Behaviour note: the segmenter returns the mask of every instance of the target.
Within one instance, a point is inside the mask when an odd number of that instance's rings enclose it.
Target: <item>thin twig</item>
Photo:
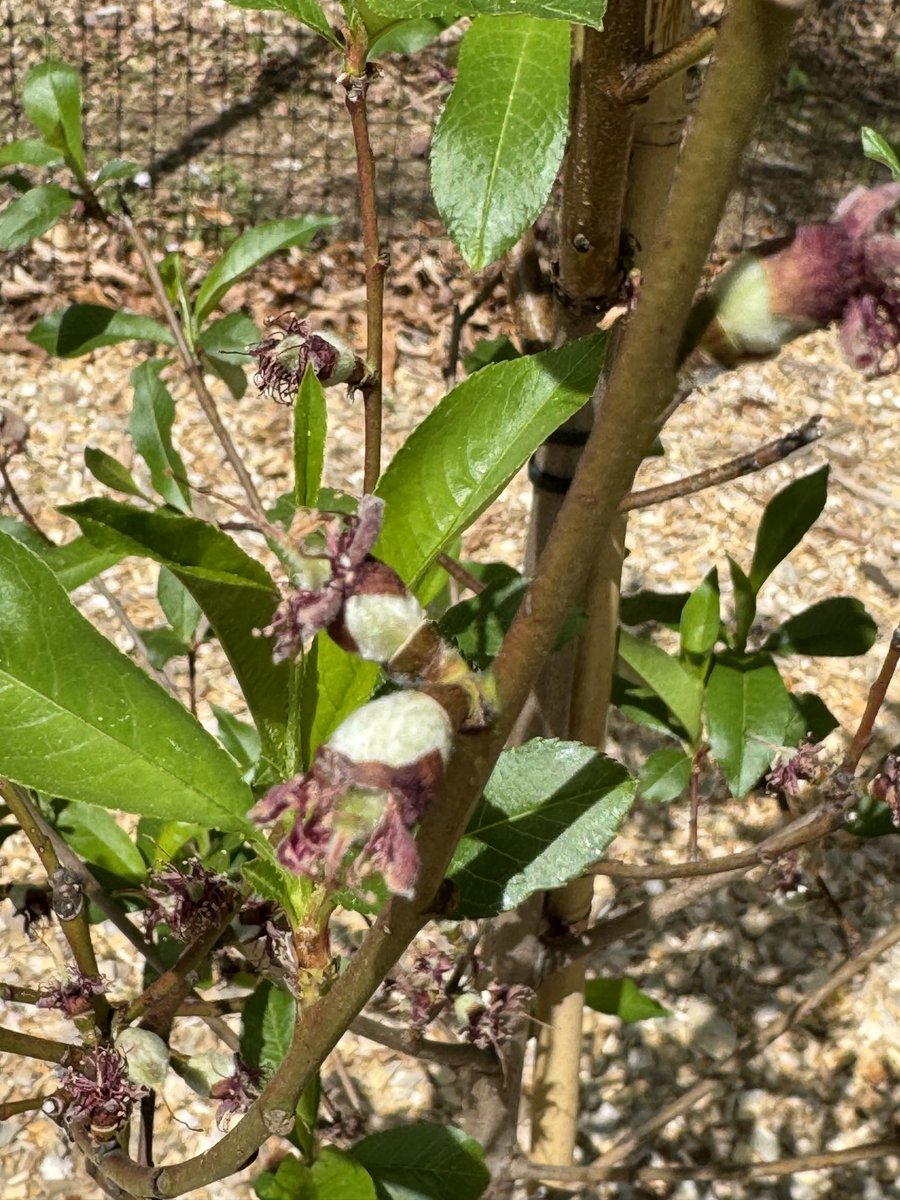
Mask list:
[[[0,460],[0,478],[3,484],[3,491],[5,491],[14,507],[25,521],[44,541],[51,542],[50,538],[46,535],[21,499],[9,475],[5,461]]]
[[[865,749],[871,739],[875,720],[883,704],[887,691],[900,660],[900,624],[894,630],[880,671],[869,692],[866,707],[849,750],[842,765],[842,769],[851,774],[855,772]]]
[[[155,298],[172,333],[179,356],[195,395],[245,493],[249,504],[255,515],[264,517],[263,504],[250,475],[220,415],[215,401],[207,386],[201,369],[185,335],[182,325],[170,301],[151,250],[138,227],[127,211],[117,219],[128,234],[139,254]]]
[[[369,137],[367,103],[368,88],[378,73],[374,64],[366,63],[367,41],[364,28],[360,25],[360,31],[348,48],[347,71],[341,79],[346,91],[345,103],[350,119],[355,146],[358,190],[365,265],[367,346],[366,353],[368,376],[360,386],[364,402],[365,443],[364,452],[364,493],[373,492],[381,471],[383,335],[383,312],[384,282],[389,260],[381,249],[378,226],[375,161]]]
[[[503,275],[501,269],[490,273],[471,301],[464,309],[460,309],[458,304],[454,304],[447,358],[443,373],[444,380],[447,385],[451,385],[456,381],[462,331],[467,323],[490,297],[502,281]]]
[[[900,1141],[885,1139],[839,1150],[814,1153],[770,1162],[738,1163],[661,1167],[604,1167],[594,1163],[583,1166],[547,1166],[530,1162],[512,1163],[509,1176],[516,1179],[552,1181],[563,1186],[570,1183],[575,1186],[604,1181],[640,1184],[677,1182],[681,1180],[704,1181],[721,1181],[766,1178],[777,1178],[813,1170],[832,1170],[861,1161],[869,1161],[900,1154]]]
[[[500,1069],[499,1061],[493,1053],[473,1045],[458,1043],[445,1043],[420,1037],[408,1028],[391,1026],[367,1016],[359,1014],[351,1023],[350,1030],[354,1033],[398,1052],[427,1061],[453,1067],[473,1067],[488,1074],[498,1073]]]
[[[40,1110],[47,1097],[31,1097],[18,1100],[8,1101],[0,1104],[0,1122],[21,1114]]]
[[[476,595],[485,590],[486,584],[476,576],[470,572],[456,560],[443,552],[437,555],[437,562],[443,567],[445,571],[463,587],[471,591]]]
[[[598,1159],[595,1165],[600,1168],[620,1163],[644,1145],[672,1120],[696,1108],[698,1103],[722,1087],[737,1071],[790,1029],[798,1024],[826,1000],[900,940],[900,923],[893,925],[860,952],[858,956],[846,960],[815,990],[754,1036],[742,1042],[731,1055],[716,1064],[716,1073],[700,1081],[631,1132]]]
[[[626,495],[618,509],[623,512],[648,507],[676,498],[686,496],[763,469],[780,461],[815,442],[822,436],[821,417],[817,415],[785,434],[729,461],[681,479],[638,491],[633,491]]]
[[[627,78],[612,94],[615,99],[623,103],[635,103],[644,99],[660,84],[700,62],[712,52],[718,36],[718,24],[712,24],[696,31],[676,45],[654,56],[628,73]]]
[[[77,1045],[44,1038],[0,1026],[0,1052],[8,1054],[62,1064],[70,1061],[70,1056],[80,1054],[80,1049]]]
[[[701,745],[693,756],[691,764],[690,787],[690,816],[688,850],[688,859],[695,862],[699,856],[699,821],[700,793],[699,788],[700,768],[702,761],[709,749],[706,745]]]
[[[96,593],[104,598],[132,641],[136,652],[144,659],[144,668],[161,686],[174,695],[175,691],[174,686],[164,673],[153,665],[148,648],[140,633],[130,619],[125,609],[116,597],[99,578],[91,581],[91,586]]]

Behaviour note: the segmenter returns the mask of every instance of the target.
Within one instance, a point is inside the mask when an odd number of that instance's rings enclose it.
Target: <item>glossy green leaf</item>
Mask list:
[[[216,704],[211,703],[210,707],[216,720],[219,738],[223,745],[243,769],[254,767],[261,754],[261,744],[258,732],[254,726],[241,720]]]
[[[274,1170],[266,1171],[257,1176],[253,1183],[255,1195],[261,1200],[319,1200],[310,1168],[297,1157],[291,1155],[282,1159]],[[235,0],[228,0],[233,4]]]
[[[63,588],[46,565],[14,539],[0,533],[0,726],[0,773],[14,781],[63,798],[165,818],[190,816],[193,821],[224,830],[242,831],[249,828],[244,816],[253,798],[225,751],[176,700],[115,648],[71,604]]]
[[[164,614],[172,629],[182,642],[189,644],[193,641],[201,614],[200,606],[188,590],[168,568],[161,566],[159,572],[157,586],[157,599]]]
[[[666,747],[651,753],[645,761],[639,774],[637,789],[639,795],[647,801],[666,804],[680,798],[688,788],[691,776],[692,760],[680,747]]]
[[[517,906],[535,892],[557,887],[581,875],[587,866],[601,857],[632,805],[636,785],[622,765],[581,743],[536,739],[502,753],[465,835],[455,853],[447,874],[457,889],[452,917],[484,918]]]
[[[686,592],[670,593],[658,592],[650,590],[642,590],[620,598],[620,619],[623,625],[634,626],[650,622],[655,622],[675,629],[679,628],[681,616],[690,594]]]
[[[259,1067],[272,1071],[280,1066],[290,1045],[294,1029],[296,1006],[293,996],[278,988],[268,981],[263,981],[245,1002],[242,1012],[239,1055],[248,1066]]]
[[[229,4],[235,7],[260,11],[281,11],[293,17],[339,47],[341,43],[331,26],[317,0],[226,0]]]
[[[626,1025],[644,1020],[672,1016],[671,1012],[638,988],[634,981],[627,978],[599,978],[588,980],[585,985],[585,1004],[592,1010],[619,1017]]]
[[[484,1163],[482,1149],[477,1142],[456,1128],[418,1121],[371,1135],[352,1146],[352,1157],[368,1171],[376,1183],[379,1200],[478,1200],[490,1182],[490,1172]]]
[[[122,310],[116,310],[100,305],[76,304],[55,311],[42,318],[33,326],[28,335],[29,341],[57,357],[72,358],[84,355],[98,348],[133,340],[145,340],[170,345],[174,344],[173,336],[167,328],[149,317]]]
[[[482,338],[478,340],[472,350],[467,354],[463,356],[463,366],[467,375],[473,374],[487,366],[497,362],[511,361],[523,356],[506,335],[501,335],[495,338]]]
[[[288,915],[292,925],[298,927],[306,920],[314,885],[309,879],[295,875],[280,866],[270,848],[267,858],[260,857],[243,863],[241,869],[243,875],[256,894],[281,906]]]
[[[131,374],[134,396],[129,428],[136,450],[144,459],[150,471],[153,487],[166,503],[183,512],[191,512],[190,489],[186,481],[186,468],[172,441],[171,433],[175,415],[175,402],[159,375],[165,364],[162,360],[149,360],[140,364]]]
[[[869,159],[880,163],[888,168],[894,180],[900,180],[900,160],[897,153],[886,139],[875,130],[870,127],[863,127],[861,131],[861,138],[863,153]]]
[[[436,554],[471,524],[494,499],[549,433],[585,403],[596,383],[602,365],[606,341],[605,335],[595,335],[547,352],[487,367],[453,389],[409,436],[383,475],[375,491],[386,501],[385,523],[375,553],[395,568],[408,584],[415,584]]]
[[[252,360],[247,351],[247,347],[259,341],[259,332],[254,322],[244,313],[239,311],[215,320],[200,333],[197,343],[201,350],[204,364],[224,381],[234,399],[239,399],[245,394],[247,387],[246,365]]]
[[[84,176],[84,162],[81,114],[81,91],[79,70],[63,62],[49,61],[33,67],[26,76],[22,94],[23,106],[28,117],[40,133],[47,144],[63,153],[67,162],[77,175]]]
[[[795,742],[798,725],[798,713],[776,667],[768,655],[755,654],[747,656],[722,656],[714,665],[706,687],[706,713],[712,754],[724,773],[729,787],[736,798],[745,796],[770,768],[781,746]]]
[[[827,486],[829,467],[825,465],[812,473],[793,481],[773,497],[766,506],[758,529],[754,554],[748,579],[755,595],[762,585],[772,572],[790,553],[802,539],[821,514],[827,498]]]
[[[464,16],[518,14],[547,19],[577,23],[600,29],[606,8],[606,0],[370,0],[370,7],[379,14],[396,19],[405,19],[438,16],[454,20]]]
[[[472,666],[481,669],[487,668],[493,660],[518,609],[530,581],[513,568],[501,563],[489,564],[491,571],[482,575],[485,590],[449,608],[438,623],[441,635],[454,643]]]
[[[652,690],[616,674],[613,679],[612,702],[619,710],[624,717],[664,735],[682,740],[685,736],[681,727],[671,715],[667,706]]]
[[[0,250],[13,250],[24,246],[50,229],[75,203],[75,195],[55,183],[31,188],[20,197],[8,204],[0,214]]]
[[[327,412],[324,389],[309,364],[307,366],[293,408],[294,499],[298,507],[315,507],[318,499],[325,453],[325,444],[327,428]]]
[[[692,742],[696,742],[700,736],[703,690],[701,682],[684,667],[680,662],[652,643],[636,637],[625,630],[621,630],[619,638],[619,656],[665,703],[684,728]]]
[[[0,147],[0,166],[13,165],[42,166],[56,164],[62,161],[62,154],[57,150],[41,140],[24,138],[12,141]]]
[[[93,182],[94,188],[100,188],[106,183],[133,178],[140,170],[140,166],[137,162],[117,158],[113,158],[102,165],[97,172]]]
[[[735,630],[729,642],[735,650],[742,653],[745,648],[747,639],[756,615],[756,595],[748,577],[738,563],[729,556],[728,561],[733,594],[735,615]]]
[[[159,670],[163,670],[167,663],[174,658],[183,657],[189,653],[190,646],[181,639],[175,632],[167,627],[151,629],[146,629],[140,632],[147,651],[148,658],[152,666]]]
[[[119,561],[122,555],[98,550],[87,538],[78,537],[67,543],[53,544],[47,542],[29,526],[10,517],[0,515],[0,530],[25,545],[48,565],[65,588],[70,591],[92,579]]]
[[[890,808],[886,803],[866,794],[860,800],[852,820],[848,820],[846,828],[849,832],[858,837],[865,838],[881,837],[900,833],[900,829],[895,825]]]
[[[377,1200],[378,1194],[371,1175],[353,1156],[351,1152],[341,1150],[333,1146],[324,1146],[310,1169],[316,1189],[317,1200]]]
[[[113,875],[137,884],[146,879],[147,869],[143,858],[131,838],[109,813],[94,806],[71,801],[62,809],[55,824],[68,845],[82,860]]]
[[[199,326],[218,305],[231,287],[250,271],[277,251],[293,246],[306,246],[317,233],[334,225],[337,218],[316,215],[300,218],[290,218],[262,223],[251,228],[237,238],[208,273],[198,290],[194,306],[195,318]]]
[[[680,626],[681,649],[687,655],[706,656],[712,651],[718,639],[720,627],[720,595],[717,569],[713,568],[690,596],[682,611]]]
[[[381,29],[370,41],[368,57],[371,60],[389,53],[404,55],[413,55],[434,41],[452,22],[441,18],[426,18],[424,19],[380,22]]]
[[[167,511],[147,512],[109,499],[92,499],[62,509],[75,520],[94,544],[120,554],[148,557],[168,567],[188,589],[202,609],[231,664],[269,754],[280,762],[287,720],[289,665],[272,663],[270,643],[253,632],[268,625],[279,598],[273,582],[261,565],[249,557],[223,532],[199,520]]]
[[[567,24],[519,15],[478,17],[466,33],[460,49],[457,79],[435,129],[431,159],[432,186],[436,205],[457,248],[472,270],[481,270],[515,244],[544,208],[561,164],[568,130],[570,35]]]
[[[798,712],[802,731],[800,740],[815,742],[823,741],[840,723],[824,702],[815,692],[791,692],[793,702]]]
[[[859,655],[867,652],[876,641],[878,630],[877,625],[859,600],[851,597],[831,597],[788,619],[767,640],[762,649],[778,655],[799,654],[830,657]]]
[[[302,708],[301,752],[304,763],[309,763],[316,748],[323,743],[344,719],[369,699],[378,676],[378,664],[366,662],[344,651],[325,635],[321,633],[316,640],[315,647],[317,671],[311,674],[307,686],[315,689],[314,694],[305,693]]]
[[[197,824],[174,820],[163,821],[156,818],[142,817],[138,824],[136,843],[143,857],[153,870],[177,860],[187,844],[193,840],[197,841],[208,836],[207,831]]]
[[[87,446],[84,451],[85,466],[94,478],[102,484],[116,491],[145,499],[144,494],[126,467],[111,455],[99,448]]]

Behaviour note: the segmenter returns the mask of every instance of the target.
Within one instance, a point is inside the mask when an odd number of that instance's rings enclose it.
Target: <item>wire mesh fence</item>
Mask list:
[[[338,83],[339,57],[325,42],[279,13],[235,9],[222,0],[141,0],[124,4],[74,0],[64,6],[53,0],[0,0],[0,131],[18,137],[28,131],[20,100],[23,77],[34,63],[55,56],[80,65],[84,87],[86,138],[98,161],[112,155],[136,161],[140,169],[134,200],[164,237],[199,238],[214,245],[254,221],[318,210],[339,217],[343,237],[357,234],[353,149]],[[805,21],[725,219],[720,241],[726,251],[795,222],[825,216],[841,194],[875,174],[858,147],[860,125],[871,124],[890,139],[900,128],[894,0],[826,0]],[[432,123],[450,87],[452,46],[444,42],[411,58],[387,57],[371,106],[372,139],[379,167],[380,198],[387,238],[434,235],[440,231],[428,189],[427,151]]]

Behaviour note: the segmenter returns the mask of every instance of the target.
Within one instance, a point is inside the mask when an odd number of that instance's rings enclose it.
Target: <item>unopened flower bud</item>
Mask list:
[[[366,660],[387,664],[426,621],[426,614],[417,599],[410,593],[397,573],[385,564],[373,558],[362,563],[355,573],[352,593],[348,595],[336,620],[329,625],[327,632],[338,645]]]

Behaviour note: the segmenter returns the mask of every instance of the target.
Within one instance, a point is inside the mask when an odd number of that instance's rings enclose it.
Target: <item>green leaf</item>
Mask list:
[[[369,1172],[353,1158],[352,1153],[330,1146],[325,1146],[310,1169],[316,1189],[317,1200],[377,1200],[376,1186]]]
[[[807,739],[813,742],[823,741],[840,723],[816,693],[792,692],[791,696],[799,715],[802,728],[801,740]]]
[[[714,665],[706,687],[706,712],[712,753],[724,773],[729,787],[736,798],[745,796],[770,768],[781,746],[792,743],[791,732],[798,721],[797,711],[777,669],[768,655],[756,654],[747,656],[722,656]]]
[[[720,628],[720,595],[717,569],[713,568],[690,596],[682,611],[680,626],[681,649],[686,654],[704,657],[712,651],[718,639]]]
[[[344,719],[368,700],[374,688],[378,673],[378,664],[366,662],[344,651],[325,635],[320,633],[314,645],[318,670],[310,674],[308,686],[317,689],[313,695],[304,694],[302,706],[301,752],[304,763],[309,763],[316,748],[323,743]]]
[[[900,832],[893,821],[891,810],[885,802],[876,799],[868,794],[864,794],[857,805],[855,818],[847,822],[846,829],[855,836],[863,838],[880,837]]]
[[[638,988],[634,981],[627,978],[600,978],[588,980],[585,985],[585,1004],[595,1011],[619,1017],[624,1023],[629,1024],[649,1019],[671,1016],[671,1012]]]
[[[131,374],[134,396],[129,428],[135,447],[147,463],[154,489],[171,506],[183,512],[191,512],[190,490],[186,480],[186,468],[172,442],[171,433],[175,415],[175,402],[159,375],[165,364],[162,360],[149,360],[140,364]]]
[[[649,590],[643,590],[620,598],[620,619],[623,625],[634,626],[654,622],[675,629],[679,628],[682,613],[691,593],[686,592],[666,593]]]
[[[119,877],[138,884],[146,879],[147,869],[143,858],[133,841],[109,813],[93,806],[71,801],[64,806],[57,820],[57,827],[72,850],[88,863]]]
[[[50,229],[74,204],[76,197],[66,189],[54,183],[31,188],[20,197],[7,205],[0,215],[0,250],[13,250],[24,246]]]
[[[386,502],[385,522],[375,553],[390,564],[411,585],[422,577],[431,560],[487,507],[549,433],[583,405],[594,388],[602,365],[606,342],[605,335],[593,335],[558,349],[485,368],[453,389],[409,436],[380,479],[376,491]]]
[[[431,159],[432,188],[437,206],[453,241],[470,267],[477,272],[502,256],[532,224],[545,206],[562,160],[568,130],[570,34],[567,24],[518,15],[476,18],[461,43],[457,79],[435,129]]]
[[[94,189],[99,188],[109,182],[132,178],[140,171],[140,165],[134,161],[117,158],[113,158],[102,165],[97,172],[93,182]]]
[[[138,824],[137,841],[138,848],[152,870],[177,860],[184,847],[193,839],[199,840],[201,836],[208,836],[200,825],[175,820],[163,821],[156,818],[142,817]]]
[[[195,318],[198,325],[216,308],[231,287],[256,266],[276,252],[291,246],[306,246],[317,233],[334,225],[337,218],[315,215],[301,218],[290,218],[262,223],[248,230],[237,238],[212,268],[200,286],[194,305]]]
[[[162,670],[171,659],[186,656],[191,648],[172,630],[166,627],[154,629],[146,629],[142,631],[142,639],[147,649],[149,662],[158,670]]]
[[[690,784],[692,760],[680,747],[667,747],[651,753],[645,761],[639,774],[637,788],[638,794],[647,801],[664,804],[672,802],[684,794]]]
[[[438,624],[441,636],[453,641],[472,666],[481,669],[487,668],[493,660],[528,588],[529,580],[513,568],[501,563],[489,564],[492,570],[481,575],[486,585],[483,591],[453,606],[443,615]]]
[[[776,654],[799,654],[830,657],[859,655],[867,652],[875,642],[877,635],[877,625],[859,600],[851,597],[831,597],[790,618],[767,639],[763,649]]]
[[[883,136],[870,127],[863,127],[861,131],[861,139],[863,152],[866,157],[887,167],[894,180],[900,180],[900,159],[895,151]]]
[[[259,332],[254,322],[245,314],[239,311],[218,319],[212,323],[199,334],[198,342],[206,365],[224,382],[235,399],[239,399],[246,393],[247,381],[245,363],[251,360],[246,348],[259,340]]]
[[[743,652],[751,628],[756,615],[756,594],[747,576],[737,562],[729,556],[728,560],[730,576],[733,591],[735,614],[735,629],[731,642],[733,648],[739,652]]]
[[[829,467],[826,465],[812,473],[793,481],[773,497],[766,507],[759,526],[754,554],[748,579],[755,595],[772,572],[796,546],[819,517],[826,502]]]
[[[165,818],[185,816],[210,827],[241,832],[250,828],[244,816],[253,798],[226,752],[178,702],[107,641],[70,603],[64,589],[44,563],[15,540],[0,533],[0,726],[0,773],[14,781],[63,798]]]
[[[701,682],[694,676],[676,659],[654,644],[636,637],[625,630],[621,630],[619,638],[619,656],[664,702],[686,731],[691,741],[695,744],[700,737],[703,690]]]
[[[282,1062],[290,1045],[294,1029],[296,1006],[293,996],[267,981],[262,981],[246,1002],[242,1011],[239,1055],[247,1065],[274,1071]]]
[[[87,446],[84,451],[85,467],[98,482],[114,490],[141,498],[147,499],[127,468],[111,455],[99,448]]]
[[[376,13],[395,19],[406,19],[438,16],[453,20],[463,16],[471,16],[513,14],[577,23],[600,29],[606,8],[606,0],[370,0],[370,6]]]
[[[261,744],[258,732],[254,726],[241,720],[212,702],[210,706],[217,723],[219,738],[226,749],[243,769],[247,769],[255,766],[261,755]]]
[[[33,67],[26,76],[23,88],[23,105],[27,115],[47,144],[63,153],[68,164],[79,178],[84,176],[84,158],[81,119],[81,95],[80,76],[77,69],[63,62],[49,61]]]
[[[12,518],[0,515],[0,530],[24,544],[50,567],[61,584],[69,591],[84,584],[119,561],[122,555],[98,550],[87,538],[79,537],[60,545],[48,543],[29,526]]]
[[[13,165],[44,166],[58,163],[62,161],[62,156],[59,151],[40,140],[27,138],[14,140],[0,147],[0,166]]]
[[[333,30],[317,0],[227,0],[233,7],[262,11],[282,11],[293,17],[325,38],[338,48],[342,48],[342,43]]]
[[[327,413],[324,389],[308,363],[293,407],[294,499],[298,507],[316,507],[324,462],[327,423]]]
[[[497,362],[510,361],[522,357],[521,353],[506,335],[501,335],[495,338],[482,338],[478,340],[472,350],[463,357],[463,366],[467,375],[473,374],[485,367]]]
[[[425,19],[381,22],[381,30],[371,38],[367,56],[369,60],[391,53],[409,56],[415,54],[429,44],[453,22],[440,18],[429,18]]]
[[[664,735],[682,741],[685,733],[671,715],[667,706],[652,690],[624,679],[621,675],[616,674],[613,678],[613,686],[611,700],[624,717]]]
[[[119,556],[130,554],[151,558],[169,568],[188,589],[202,609],[231,664],[268,753],[279,762],[286,730],[289,664],[273,664],[268,640],[254,636],[254,630],[268,626],[279,596],[264,567],[248,556],[223,532],[199,520],[167,511],[147,512],[113,500],[95,498],[60,510],[76,520],[90,540],[103,549],[114,549]]]
[[[622,765],[581,743],[536,739],[502,753],[464,836],[447,871],[459,894],[452,917],[484,918],[515,907],[534,892],[554,888],[581,875],[589,864],[601,857],[632,805],[636,785]]]
[[[478,1200],[490,1182],[490,1172],[484,1163],[482,1149],[476,1141],[454,1127],[419,1121],[371,1135],[354,1145],[351,1156],[366,1169],[375,1181],[379,1200]]]
[[[241,872],[256,894],[281,906],[287,913],[293,927],[304,924],[314,888],[310,880],[289,872],[279,864],[270,849],[271,858],[258,858],[242,863]]]
[[[259,1200],[319,1200],[313,1179],[311,1169],[293,1155],[282,1159],[275,1171],[262,1172],[254,1181],[254,1191]],[[229,0],[233,5],[237,0]]]
[[[161,566],[159,573],[157,587],[157,599],[164,614],[172,629],[182,642],[190,645],[194,639],[201,612],[200,606],[188,590],[167,567]]]
[[[98,348],[133,340],[146,340],[173,346],[174,340],[170,331],[152,318],[122,310],[116,310],[100,305],[76,304],[55,311],[42,318],[33,326],[28,335],[29,341],[57,357],[72,358],[84,355]]]

